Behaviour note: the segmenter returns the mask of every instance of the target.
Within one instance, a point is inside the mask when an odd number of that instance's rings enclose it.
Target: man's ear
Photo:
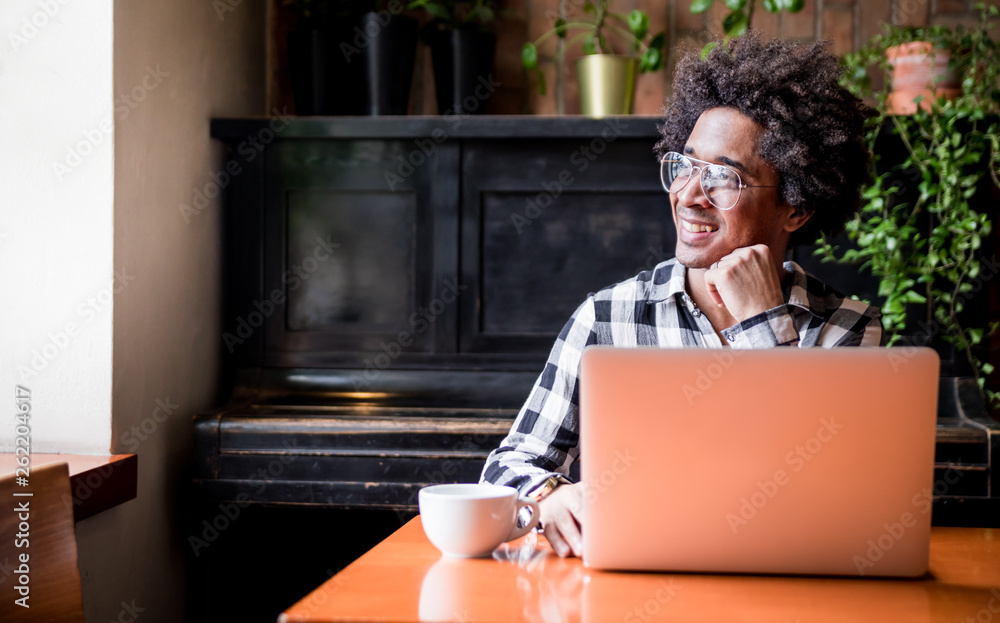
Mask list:
[[[793,207],[785,205],[785,217],[784,230],[791,233],[799,229],[807,223],[814,216],[814,211],[797,210]]]

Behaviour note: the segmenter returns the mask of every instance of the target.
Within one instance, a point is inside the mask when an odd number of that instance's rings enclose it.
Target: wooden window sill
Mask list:
[[[74,520],[78,522],[89,517],[135,498],[137,494],[137,481],[138,459],[137,454],[95,455],[34,453],[31,455],[31,467],[37,468],[50,463],[66,462],[69,467],[70,483],[73,500]],[[0,453],[0,474],[12,474],[17,466],[14,453]]]

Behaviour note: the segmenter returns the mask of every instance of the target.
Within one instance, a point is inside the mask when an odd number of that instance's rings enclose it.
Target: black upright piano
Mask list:
[[[226,329],[219,341],[227,355],[232,394],[226,405],[195,417],[196,487],[207,499],[220,502],[414,511],[418,488],[432,483],[476,481],[488,452],[498,444],[528,393],[560,328],[586,295],[672,257],[675,235],[653,152],[658,120],[652,117],[578,118],[444,116],[387,118],[216,119],[211,135],[229,147],[228,159],[213,180],[225,197]],[[934,523],[974,524],[997,523],[997,483],[990,470],[1000,450],[995,422],[982,411],[940,420],[937,453],[939,477],[956,481],[935,492]],[[865,295],[875,288],[852,269],[819,264],[806,248],[790,254],[839,289]],[[949,378],[942,382],[943,401],[969,389]]]

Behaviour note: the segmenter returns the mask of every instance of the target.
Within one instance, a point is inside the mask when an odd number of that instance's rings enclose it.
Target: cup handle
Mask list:
[[[515,513],[515,524],[509,536],[506,538],[505,543],[514,540],[523,536],[533,529],[539,522],[539,507],[537,502],[532,499],[525,497],[519,497]],[[520,513],[521,509],[527,507],[531,507],[531,518],[525,526],[518,528],[516,524],[516,518]]]

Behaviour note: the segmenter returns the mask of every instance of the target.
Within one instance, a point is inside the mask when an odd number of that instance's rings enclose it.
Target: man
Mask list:
[[[679,61],[656,152],[661,162],[661,180],[668,193],[677,236],[675,258],[588,297],[561,331],[544,369],[501,446],[488,457],[481,481],[513,486],[540,500],[540,519],[546,537],[560,556],[581,554],[580,486],[565,479],[578,456],[578,381],[580,356],[587,345],[742,348],[882,345],[884,339],[878,310],[861,302],[842,297],[791,262],[783,262],[788,245],[815,241],[819,233],[836,234],[860,206],[860,188],[867,176],[869,157],[863,138],[863,124],[872,111],[838,84],[839,64],[821,42],[807,46],[764,38],[752,33],[713,50],[703,61],[694,55]]]

